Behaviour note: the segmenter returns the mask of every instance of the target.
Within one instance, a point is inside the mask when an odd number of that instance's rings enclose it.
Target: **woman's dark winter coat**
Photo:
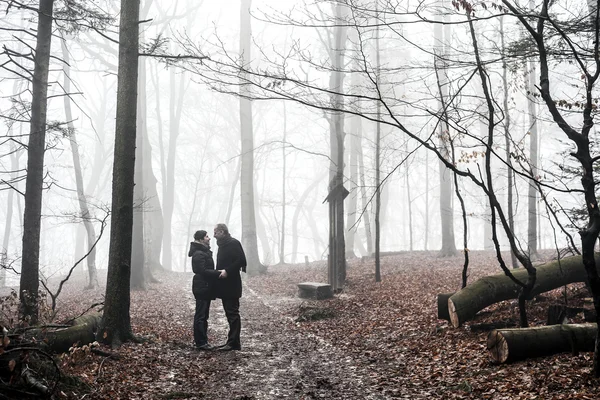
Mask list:
[[[193,293],[196,299],[209,300],[215,300],[215,284],[220,274],[219,272],[215,270],[215,266],[212,255],[212,251],[206,246],[197,242],[191,242],[188,256],[192,257],[192,269],[194,273],[192,288]]]
[[[245,272],[247,263],[244,251],[240,242],[236,238],[229,237],[224,240],[216,241],[219,246],[217,254],[217,270],[227,270],[227,278],[223,279],[219,279],[216,283],[216,297],[223,299],[242,298],[242,284],[240,270]]]

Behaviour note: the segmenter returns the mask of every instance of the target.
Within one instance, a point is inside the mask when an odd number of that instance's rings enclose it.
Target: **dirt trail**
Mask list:
[[[279,313],[276,303],[271,298],[267,302],[245,285],[240,307],[242,318],[242,351],[201,353],[195,355],[199,368],[203,365],[207,367],[204,372],[221,377],[207,382],[206,393],[210,393],[210,398],[233,399],[279,399],[283,398],[300,399],[385,399],[386,397],[378,393],[372,393],[368,380],[358,369],[352,358],[343,354],[330,343],[315,335],[308,336],[295,329],[295,322]],[[213,343],[220,343],[226,338],[227,324],[219,299],[211,305],[209,336]]]

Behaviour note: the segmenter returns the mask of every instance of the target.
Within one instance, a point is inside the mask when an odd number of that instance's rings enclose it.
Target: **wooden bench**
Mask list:
[[[302,298],[315,299],[319,300],[333,297],[333,293],[331,285],[323,283],[311,282],[305,282],[297,284],[299,291],[299,297]]]

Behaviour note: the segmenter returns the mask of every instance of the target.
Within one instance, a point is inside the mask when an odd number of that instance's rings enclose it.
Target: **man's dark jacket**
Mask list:
[[[227,271],[227,278],[218,280],[216,284],[216,297],[224,299],[237,298],[242,298],[242,284],[240,270],[245,272],[247,263],[244,251],[240,242],[236,238],[228,237],[223,240],[216,241],[219,246],[217,254],[217,270],[223,269]]]
[[[192,288],[193,293],[196,299],[209,300],[215,300],[215,283],[217,280],[220,273],[215,270],[215,266],[211,250],[203,244],[196,242],[191,242],[188,256],[192,257],[192,269],[194,273]]]

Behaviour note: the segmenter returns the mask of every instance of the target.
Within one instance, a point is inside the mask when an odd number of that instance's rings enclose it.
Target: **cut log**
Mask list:
[[[448,299],[448,308],[451,322],[454,327],[458,327],[463,323],[471,319],[481,310],[491,305],[505,300],[514,299],[518,297],[520,287],[504,274],[499,274],[481,278],[457,292]],[[536,267],[537,271],[537,279],[531,294],[533,296],[575,282],[583,282],[588,278],[582,262],[581,256],[573,256],[557,261],[553,261]],[[527,272],[524,268],[511,271],[518,280],[525,282],[527,278]]]
[[[29,338],[35,338],[44,350],[54,353],[58,353],[67,352],[75,344],[82,346],[91,343],[95,342],[95,335],[101,319],[101,314],[93,314],[85,315],[75,319],[72,326],[66,328],[56,329],[52,329],[44,328],[28,331],[25,336]]]
[[[456,292],[451,292],[453,293],[442,293],[437,295],[438,314],[436,318],[450,321],[450,316],[448,310],[448,299]]]
[[[501,329],[490,332],[487,339],[487,348],[492,360],[498,363],[508,363],[534,357],[547,356],[564,352],[571,352],[575,354],[581,351],[588,352],[594,351],[595,340],[597,329],[597,324],[564,324],[558,325],[527,328]]]
[[[333,293],[331,285],[323,283],[311,282],[304,282],[298,284],[299,292],[299,298],[320,299],[324,299],[333,297]]]

